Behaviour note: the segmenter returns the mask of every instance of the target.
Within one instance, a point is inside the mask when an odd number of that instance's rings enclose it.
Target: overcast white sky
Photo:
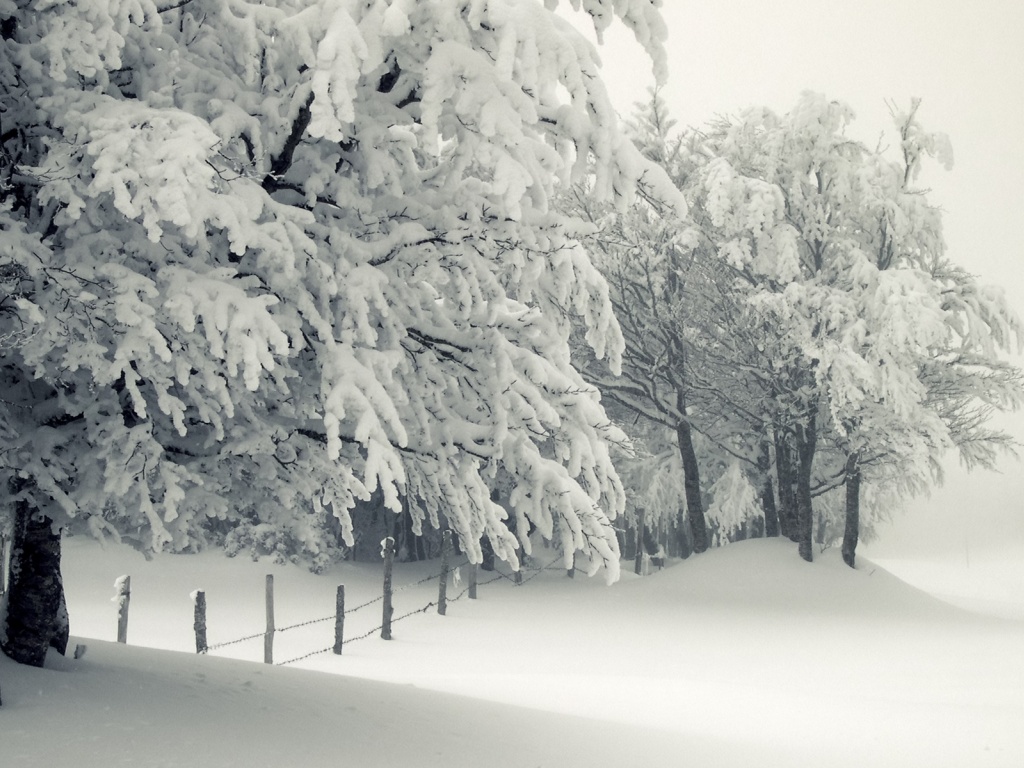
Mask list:
[[[852,135],[873,145],[890,123],[886,99],[905,107],[913,96],[924,99],[919,114],[926,129],[949,134],[956,163],[949,173],[936,164],[926,168],[920,181],[933,190],[930,199],[944,208],[945,234],[951,257],[987,282],[1003,286],[1018,313],[1024,314],[1024,56],[1024,3],[1019,0],[845,0],[838,2],[806,0],[665,0],[664,15],[668,24],[670,78],[663,93],[679,123],[699,126],[717,115],[734,113],[748,106],[765,105],[782,112],[793,106],[802,90],[811,89],[849,104],[857,114]],[[953,461],[945,489],[937,489],[930,502],[914,504],[886,536],[885,545],[952,552],[1010,542],[1024,550],[1024,465],[1007,459],[1001,475],[987,472],[965,475]],[[604,76],[615,103],[625,116],[653,83],[649,63],[627,33],[615,31],[603,46]],[[1024,442],[1024,415],[1016,414],[1005,423]]]

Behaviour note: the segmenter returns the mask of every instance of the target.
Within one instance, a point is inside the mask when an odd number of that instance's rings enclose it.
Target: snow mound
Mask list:
[[[656,580],[634,579],[624,586],[630,600],[639,597],[635,593],[646,593],[658,600],[670,599],[691,606],[713,606],[718,609],[750,610],[812,614],[856,614],[889,620],[894,616],[911,617],[953,615],[964,612],[901,580],[885,569],[860,556],[855,570],[846,565],[835,548],[815,553],[815,562],[808,563],[798,558],[795,545],[787,540],[774,538],[737,542],[679,562],[648,577]]]

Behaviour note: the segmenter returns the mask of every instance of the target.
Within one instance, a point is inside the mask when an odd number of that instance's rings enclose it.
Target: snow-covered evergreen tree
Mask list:
[[[587,343],[615,367],[623,345],[603,281],[573,236],[575,227],[550,206],[555,193],[590,172],[602,196],[627,205],[637,185],[661,178],[621,135],[600,79],[596,50],[537,0],[198,0],[161,4],[148,0],[17,3],[1,0],[0,110],[2,114],[0,298],[1,478],[9,490],[3,503],[21,537],[72,527],[129,538],[145,549],[198,547],[208,520],[264,525],[295,541],[314,562],[329,560],[334,528],[351,541],[350,507],[377,492],[393,511],[406,504],[416,520],[452,526],[472,559],[479,559],[481,538],[514,564],[517,543],[488,488],[499,469],[514,481],[508,501],[523,532],[532,526],[616,577],[619,556],[609,521],[623,506],[623,490],[608,455],[607,437],[615,436],[594,389],[583,382],[569,361],[570,313],[585,319]],[[571,0],[601,30],[617,18],[632,29],[663,75],[665,31],[653,0]],[[7,652],[36,664],[39,649],[22,652],[9,632]]]

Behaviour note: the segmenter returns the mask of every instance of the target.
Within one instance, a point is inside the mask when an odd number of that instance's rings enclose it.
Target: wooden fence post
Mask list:
[[[381,638],[387,640],[392,640],[391,625],[393,612],[392,601],[392,576],[395,539],[389,536],[382,541],[382,556],[384,560],[383,600]]]
[[[337,588],[336,598],[335,641],[333,651],[334,655],[341,655],[342,653],[344,630],[345,602],[345,586],[340,584]]]
[[[439,581],[439,588],[437,610],[438,614],[443,616],[446,615],[447,590],[447,586],[449,567],[449,553],[451,549],[451,531],[447,529],[443,531],[442,546],[441,569]]]
[[[129,609],[130,597],[130,575],[124,575],[115,580],[115,587],[117,593],[114,599],[117,605],[118,609],[117,643],[127,643],[127,633]]]
[[[523,567],[523,548],[521,543],[517,543],[516,554],[519,565],[518,569],[513,572],[513,582],[516,586],[523,584],[523,575],[522,571]]]
[[[477,599],[477,565],[474,563],[468,563],[468,595],[469,599]]]
[[[274,613],[274,578],[272,574],[266,575],[266,631],[264,637],[264,664],[273,664],[273,643],[275,630]]]
[[[634,571],[636,575],[641,575],[642,570],[643,544],[643,534],[645,522],[645,509],[641,506],[637,511],[636,547],[635,554],[635,562]]]
[[[207,638],[206,609],[206,599],[204,590],[196,590],[192,595],[194,606],[194,629],[196,641],[196,654],[206,654],[208,649]]]

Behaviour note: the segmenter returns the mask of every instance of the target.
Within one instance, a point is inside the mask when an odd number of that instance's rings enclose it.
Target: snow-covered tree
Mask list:
[[[735,509],[752,518],[763,515],[766,534],[783,533],[798,542],[802,557],[813,557],[816,498],[827,495],[831,508],[845,485],[845,520],[828,528],[842,532],[844,555],[852,566],[860,527],[860,501],[865,485],[872,500],[919,492],[938,480],[939,456],[955,445],[967,462],[990,462],[1009,439],[985,424],[991,411],[1021,404],[1020,372],[998,358],[1017,343],[1022,325],[1000,295],[952,263],[943,244],[940,213],[916,185],[922,162],[928,156],[949,162],[948,142],[919,127],[916,104],[906,113],[893,112],[899,139],[894,150],[868,148],[845,135],[853,113],[845,106],[808,93],[785,115],[752,108],[736,118],[670,137],[666,107],[656,94],[635,120],[634,133],[641,151],[667,168],[689,202],[688,219],[679,220],[655,198],[645,198],[626,215],[596,204],[579,190],[571,201],[594,222],[593,253],[607,278],[626,344],[621,377],[591,355],[581,355],[584,373],[609,396],[642,418],[676,433],[689,509],[711,502],[721,530],[739,527]],[[750,486],[760,488],[760,511],[749,503]],[[704,490],[699,478],[715,481]]]
[[[831,480],[849,481],[846,556],[852,566],[861,468],[875,461],[896,466],[916,479],[928,477],[940,452],[955,442],[981,454],[1003,440],[974,426],[955,428],[948,412],[936,407],[931,380],[937,361],[969,359],[989,371],[1006,371],[1006,376],[966,377],[968,365],[945,367],[962,404],[978,400],[1004,409],[1021,403],[1019,380],[997,357],[1020,341],[1021,323],[996,292],[979,287],[975,279],[951,264],[942,239],[940,211],[929,205],[925,192],[914,186],[923,158],[931,155],[948,164],[952,155],[943,136],[924,132],[916,119],[916,103],[908,113],[894,115],[901,139],[896,158],[866,148],[844,134],[853,113],[844,105],[807,93],[793,110],[781,116],[760,108],[718,128],[712,142],[717,157],[705,167],[705,195],[695,207],[706,216],[720,256],[750,284],[749,307],[766,332],[764,345],[773,349],[771,394],[777,415],[777,450],[792,440],[801,555],[810,560],[813,517],[811,499],[815,485],[826,490]],[[815,475],[815,456],[824,438],[843,454],[838,472]]]
[[[757,490],[751,483],[739,463],[734,461],[728,465],[724,471],[708,490],[713,499],[708,509],[708,515],[712,523],[718,543],[725,543],[746,524],[760,517],[763,513]]]
[[[625,340],[620,372],[586,349],[578,357],[585,376],[611,399],[646,423],[641,432],[653,425],[655,432],[666,431],[674,442],[682,472],[683,499],[677,505],[684,510],[693,550],[700,553],[708,548],[708,534],[695,438],[693,362],[705,327],[699,298],[708,279],[687,238],[689,231],[681,210],[670,201],[657,196],[646,196],[624,213],[603,202],[591,182],[578,185],[562,202],[565,209],[591,222],[593,228],[586,240],[596,263],[608,282],[611,300]],[[673,125],[662,97],[656,90],[631,123],[631,134],[639,149],[653,162],[659,163],[682,189],[692,165],[690,148],[672,131]],[[646,495],[646,484],[643,480],[634,490]],[[640,466],[637,477],[649,475],[649,468]]]
[[[518,542],[488,490],[498,470],[513,480],[507,504],[524,532],[531,525],[615,578],[619,554],[609,521],[623,506],[623,490],[609,458],[607,438],[616,436],[598,399],[569,361],[570,315],[582,316],[593,352],[616,368],[623,344],[602,279],[572,235],[576,228],[550,205],[556,193],[588,173],[604,198],[628,205],[638,184],[665,182],[621,135],[600,79],[596,51],[546,4],[531,0],[192,0],[162,4],[149,0],[16,3],[0,0],[0,193],[0,350],[3,507],[16,532],[5,652],[36,664],[50,639],[65,633],[59,575],[41,596],[30,551],[47,550],[56,563],[62,528],[124,537],[147,549],[196,547],[210,519],[267,526],[293,539],[313,562],[330,558],[332,524],[350,542],[352,504],[379,493],[387,506],[455,530],[471,559],[481,558],[481,538],[514,564]],[[665,31],[653,0],[571,0],[601,31],[617,18],[633,30],[663,76]]]
[[[569,210],[581,212],[593,222],[596,231],[587,239],[596,262],[606,277],[625,341],[621,376],[591,354],[580,354],[584,374],[609,397],[640,419],[670,433],[677,449],[681,476],[676,484],[685,490],[677,506],[685,508],[694,550],[701,553],[711,543],[705,513],[709,490],[701,478],[714,479],[737,460],[773,500],[766,467],[759,466],[773,420],[758,373],[769,364],[761,327],[751,323],[746,303],[752,288],[721,256],[701,208],[704,197],[703,178],[715,155],[706,135],[694,130],[676,132],[665,101],[656,90],[631,120],[631,136],[645,156],[662,165],[693,205],[691,217],[682,217],[661,199],[646,197],[625,214],[598,203],[585,187],[578,187],[567,203]],[[643,460],[637,472],[626,473],[640,481],[629,486],[632,494],[648,495],[650,469]],[[763,516],[774,534],[777,516],[771,508]],[[652,432],[632,429],[644,441]]]

